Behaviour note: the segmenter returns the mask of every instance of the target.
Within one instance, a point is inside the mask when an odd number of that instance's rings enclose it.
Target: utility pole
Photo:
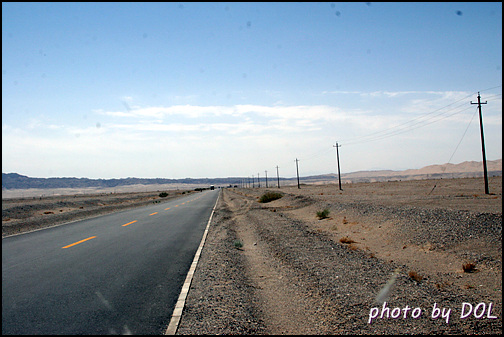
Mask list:
[[[266,188],[268,188],[267,172],[267,171],[268,170],[265,170]]]
[[[298,166],[298,161],[300,161],[296,158],[295,162],[296,162],[297,175],[298,189],[300,189],[299,173]]]
[[[253,176],[252,174],[252,187],[255,188],[254,174]]]
[[[339,189],[340,190],[342,190],[341,185],[341,179],[340,170],[339,157],[339,153],[338,148],[342,146],[340,145],[338,145],[337,141],[335,146],[334,144],[333,147],[336,147],[337,160],[338,170]]]
[[[481,108],[481,104],[487,104],[487,102],[483,103],[480,102],[480,94],[478,91],[478,103],[473,103],[471,100],[471,104],[478,104],[479,116],[480,125],[481,141],[482,146],[483,166],[484,170],[485,190],[485,194],[489,194],[488,179],[487,171],[486,158],[485,149],[484,138],[483,125]]]
[[[258,180],[258,186],[260,189],[261,185],[260,182],[259,173],[257,174]]]
[[[278,168],[280,167],[276,166],[277,174],[277,180],[278,188],[280,188],[279,177]]]

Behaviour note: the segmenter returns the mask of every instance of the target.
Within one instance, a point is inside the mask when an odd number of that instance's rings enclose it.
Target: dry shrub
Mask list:
[[[475,270],[476,264],[474,263],[470,262],[462,265],[463,271],[469,273],[474,272]]]
[[[421,282],[422,280],[422,276],[420,276],[417,272],[413,271],[409,271],[408,276],[412,279],[418,282]]]
[[[258,200],[259,198],[259,202],[263,203],[267,203],[272,201],[275,200],[279,199],[283,197],[283,195],[282,193],[274,192],[267,192],[260,197],[261,198],[257,197]]]
[[[354,250],[353,251],[360,249],[353,243],[350,243],[348,246],[349,251],[350,250]]]
[[[323,211],[319,211],[316,213],[318,218],[320,219],[318,220],[321,220],[327,218],[328,218],[328,216],[330,212],[328,209],[324,209]]]
[[[343,237],[338,240],[342,243],[348,244],[355,243],[355,241],[347,237]]]

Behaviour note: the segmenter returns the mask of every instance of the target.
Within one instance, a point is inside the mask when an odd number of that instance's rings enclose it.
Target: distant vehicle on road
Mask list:
[[[214,190],[215,189],[214,185],[210,185],[210,190]]]

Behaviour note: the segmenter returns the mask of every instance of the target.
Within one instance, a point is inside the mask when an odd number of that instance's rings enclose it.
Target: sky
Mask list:
[[[336,143],[341,173],[369,170],[407,170],[435,164],[483,161],[478,113],[477,95],[480,91],[485,141],[486,160],[502,159],[502,2],[363,3],[235,3],[2,3],[2,173],[14,172],[32,177],[139,178],[199,178],[277,176],[296,177],[296,158],[300,176],[337,173]]]

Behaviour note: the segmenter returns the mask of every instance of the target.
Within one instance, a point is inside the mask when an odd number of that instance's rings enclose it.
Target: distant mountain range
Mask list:
[[[212,178],[214,179],[204,178],[195,179],[189,178],[182,179],[146,178],[131,178],[107,179],[71,178],[73,177],[63,178],[34,178],[14,173],[2,174],[2,189],[27,189],[32,188],[43,189],[66,188],[111,188],[132,185],[148,185],[171,184],[209,185],[222,185],[235,184],[241,182],[240,178]]]
[[[98,179],[64,177],[60,178],[35,178],[13,173],[2,173],[2,190],[38,188],[37,189],[72,188],[111,188],[132,185],[140,185],[183,184],[207,186],[212,185],[221,186],[238,185],[246,178],[240,177],[218,178],[198,178],[170,179],[156,178],[152,179],[144,178]],[[420,169],[413,169],[401,171],[384,170],[376,171],[360,171],[340,175],[342,182],[367,182],[393,180],[410,180],[415,179],[476,177],[483,176],[483,162],[467,161],[459,164],[430,165]],[[303,177],[299,178],[303,183],[330,182],[337,182],[339,177],[335,174],[322,175]],[[498,160],[487,161],[487,168],[489,176],[502,176],[502,159]],[[281,178],[284,183],[294,181],[298,178]]]
[[[451,178],[479,177],[484,175],[483,170],[483,162],[467,161],[457,164],[452,164],[432,165],[424,167],[420,169],[412,169],[400,171],[387,170],[367,171],[359,171],[340,175],[343,182],[368,182],[394,180],[411,180],[428,179]],[[497,160],[487,161],[487,170],[488,176],[502,176],[502,159]],[[306,181],[313,182],[322,181],[333,181],[338,179],[337,174],[330,174],[303,178]]]

